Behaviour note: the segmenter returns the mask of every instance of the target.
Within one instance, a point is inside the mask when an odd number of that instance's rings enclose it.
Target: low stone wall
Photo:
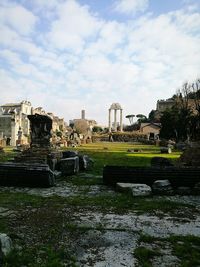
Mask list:
[[[200,168],[188,167],[176,167],[172,166],[168,167],[140,167],[118,166],[105,166],[103,170],[103,183],[109,185],[114,186],[118,183],[131,183],[146,184],[150,186],[157,180],[169,180],[172,186],[176,188],[183,186],[188,187],[193,187],[200,182]]]

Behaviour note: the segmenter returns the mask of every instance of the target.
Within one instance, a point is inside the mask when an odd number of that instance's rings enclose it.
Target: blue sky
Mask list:
[[[8,0],[0,0],[0,89],[1,93],[0,104],[28,99],[34,107],[42,106],[47,112],[52,112],[67,120],[80,117],[81,109],[86,109],[86,117],[90,119],[96,119],[99,124],[107,125],[108,109],[113,102],[119,102],[124,110],[124,123],[128,123],[125,115],[142,113],[146,115],[153,109],[155,109],[157,100],[168,98],[186,81],[192,81],[200,76],[200,0],[106,0]]]

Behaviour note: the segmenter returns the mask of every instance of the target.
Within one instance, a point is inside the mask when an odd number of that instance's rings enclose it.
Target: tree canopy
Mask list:
[[[183,140],[181,141],[190,140],[200,140],[200,78],[193,83],[184,83],[182,87],[177,92],[175,99],[175,103],[173,107],[163,112],[160,121],[162,125],[161,132],[159,137],[168,139],[173,138],[178,141]]]

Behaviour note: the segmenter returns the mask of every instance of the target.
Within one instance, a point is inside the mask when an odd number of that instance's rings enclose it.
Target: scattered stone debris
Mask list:
[[[153,183],[152,187],[153,191],[154,194],[169,195],[173,194],[173,189],[169,180],[157,180]]]
[[[192,191],[190,187],[186,187],[182,186],[183,187],[179,187],[176,189],[176,193],[180,195],[189,195],[193,192]]]
[[[141,184],[125,183],[117,183],[116,185],[116,189],[121,192],[124,192],[131,193],[133,197],[146,196],[150,196],[152,193],[151,187],[145,184]]]
[[[6,256],[12,249],[12,242],[10,238],[7,234],[3,233],[0,233],[0,255]]]
[[[141,153],[142,153],[142,150],[140,149],[128,149],[127,152],[136,153],[134,152]]]
[[[0,185],[17,186],[29,186],[40,187],[38,186],[48,187],[55,186],[57,177],[60,170],[63,175],[73,175],[79,172],[79,169],[86,170],[90,168],[92,161],[87,155],[79,156],[78,152],[72,151],[64,151],[62,152],[51,147],[50,143],[52,124],[52,119],[46,115],[35,114],[33,115],[27,115],[30,121],[31,133],[31,141],[30,148],[21,150],[21,146],[18,154],[12,162],[0,163]]]
[[[172,152],[172,151],[171,147],[160,147],[160,152],[163,154],[171,154]]]
[[[137,260],[134,255],[134,251],[138,246],[138,241],[141,233],[157,237],[168,237],[172,235],[189,235],[200,236],[200,218],[199,213],[191,211],[192,215],[190,219],[185,209],[181,214],[170,215],[166,213],[154,214],[150,214],[146,213],[140,214],[133,211],[122,211],[119,213],[113,210],[101,211],[101,208],[83,207],[74,210],[74,207],[63,207],[56,209],[49,207],[53,213],[53,217],[62,218],[63,231],[62,232],[62,242],[69,244],[76,258],[78,266],[83,267],[90,267],[88,266],[100,267],[111,266],[120,267],[124,266],[129,267],[137,266]],[[0,188],[0,192],[20,192],[48,197],[54,195],[65,197],[78,196],[91,196],[89,195],[99,196],[103,195],[104,197],[117,194],[113,189],[103,185],[87,186],[76,186],[63,181],[58,181],[57,186],[49,188],[27,188],[5,187]],[[45,207],[30,207],[15,214],[16,218],[13,217],[13,211],[6,208],[0,207],[0,218],[4,216],[14,221],[13,226],[16,235],[21,238],[29,244],[29,242],[36,242],[39,237],[37,228],[42,232],[48,228],[48,224],[52,223],[47,216],[47,223],[42,226],[39,220],[39,214],[43,214]],[[167,267],[172,266],[176,266],[176,260],[171,253],[170,248],[161,251],[162,256],[156,256],[153,260],[153,266],[160,266]],[[194,205],[194,207],[200,209],[200,196],[154,196],[159,201],[164,199],[172,201],[177,201]],[[33,225],[31,218],[37,218],[38,227]],[[70,227],[73,227],[73,236],[70,231]],[[46,212],[52,216],[51,211]],[[35,227],[35,231],[31,227]]]

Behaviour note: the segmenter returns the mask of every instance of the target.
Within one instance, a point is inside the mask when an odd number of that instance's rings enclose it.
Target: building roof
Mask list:
[[[145,127],[153,125],[151,126],[157,126],[155,127],[161,128],[161,123],[155,123],[149,122],[151,123],[141,123],[140,128],[144,128]]]
[[[20,103],[7,103],[3,105],[0,106],[3,107],[12,107],[19,106],[22,104]]]
[[[112,103],[112,106],[111,104],[110,109],[116,109],[117,110],[122,109],[121,105],[118,103]]]

